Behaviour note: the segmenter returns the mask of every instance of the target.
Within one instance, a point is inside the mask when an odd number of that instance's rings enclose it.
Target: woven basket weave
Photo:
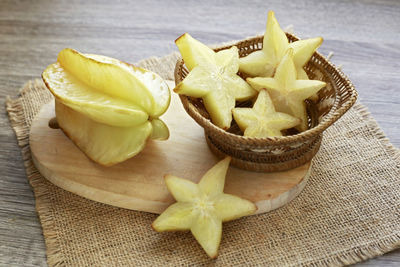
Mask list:
[[[317,79],[326,82],[327,86],[319,91],[317,101],[306,101],[309,118],[309,130],[297,134],[279,137],[260,138],[244,137],[234,119],[230,128],[226,131],[216,126],[211,122],[210,117],[203,104],[201,99],[180,95],[181,100],[186,111],[204,130],[207,143],[212,151],[219,157],[231,156],[233,165],[246,170],[266,172],[281,171],[297,167],[309,161],[318,151],[321,143],[323,131],[341,117],[356,101],[357,93],[352,83],[342,71],[337,68],[319,53],[315,52],[305,69],[310,79]],[[262,48],[263,35],[249,39],[234,44],[239,50],[239,56],[242,57]],[[178,59],[175,69],[175,85],[179,83],[189,74],[182,59]],[[293,42],[298,40],[297,36],[287,33],[288,41]],[[237,103],[242,107],[250,107],[252,102]],[[225,46],[214,49],[216,52],[232,46]],[[238,74],[244,78],[245,76],[240,73]]]

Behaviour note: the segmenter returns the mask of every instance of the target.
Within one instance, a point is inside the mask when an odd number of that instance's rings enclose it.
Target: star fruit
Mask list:
[[[286,113],[276,112],[272,101],[268,93],[265,89],[262,89],[259,94],[253,108],[236,108],[232,110],[234,118],[240,128],[244,132],[244,136],[255,137],[261,138],[265,137],[282,136],[281,130],[292,128],[300,123],[300,119],[287,114]]]
[[[222,223],[255,213],[257,209],[255,204],[247,200],[245,200],[233,195],[223,193],[225,178],[231,158],[228,157],[218,163],[205,173],[198,184],[192,182],[188,180],[170,175],[165,175],[165,182],[169,191],[177,201],[166,209],[151,225],[157,232],[170,231],[179,231],[190,230],[193,235],[205,251],[209,257],[213,258],[217,257],[222,233]]]
[[[239,62],[238,49],[234,46],[230,48],[216,53],[211,49],[192,37],[186,33],[175,41],[180,51],[186,66],[190,71],[183,81],[178,84],[174,90],[176,93],[198,98],[202,98],[204,105],[210,116],[213,123],[223,129],[227,129],[231,126],[232,116],[231,110],[235,107],[236,101],[242,101],[247,100],[255,96],[257,92],[253,89],[237,74],[239,67]]]
[[[167,139],[169,135],[168,127],[158,117],[167,110],[170,100],[170,91],[165,81],[156,74],[109,57],[89,54],[82,54],[72,49],[67,48],[60,52],[56,63],[49,65],[42,74],[43,80],[50,91],[56,98],[56,115],[59,126],[74,143],[91,159],[103,165],[109,166],[132,157],[141,151],[144,147],[148,138],[159,139]]]
[[[305,100],[316,93],[326,85],[325,82],[314,80],[297,80],[296,69],[293,59],[293,49],[289,48],[278,66],[274,77],[262,78],[264,77],[247,78],[247,82],[255,89],[259,91],[265,88],[270,95],[276,110],[293,116],[299,118],[302,122],[295,128],[300,131],[304,131],[308,129],[308,123]]]
[[[272,77],[274,74],[276,69],[286,52],[288,48],[292,48],[294,50],[293,54],[294,54],[293,58],[296,69],[298,79],[308,79],[307,75],[303,68],[306,63],[308,62],[315,51],[322,43],[323,39],[320,37],[296,41],[291,43],[289,43],[286,35],[279,25],[276,19],[273,11],[269,11],[268,16],[265,34],[263,40],[263,45],[262,49],[254,52],[244,57],[240,58],[240,72],[244,73],[252,77]]]

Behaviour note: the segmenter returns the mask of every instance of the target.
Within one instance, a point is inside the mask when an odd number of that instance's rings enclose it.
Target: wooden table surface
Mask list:
[[[226,1],[107,1],[87,1],[83,0],[57,1],[1,0],[0,5],[0,169],[0,266],[46,266],[44,241],[35,209],[34,197],[26,178],[20,151],[17,145],[15,135],[10,126],[5,109],[5,99],[7,95],[15,96],[22,85],[29,79],[38,78],[45,67],[56,60],[58,51],[65,47],[71,47],[84,52],[98,53],[118,58],[128,62],[135,62],[153,55],[161,56],[176,50],[174,40],[185,31],[206,43],[211,44],[247,37],[264,31],[268,9],[274,10],[281,26],[292,24],[296,34],[303,38],[322,35],[325,40],[320,50],[326,55],[330,50],[335,52],[333,63],[343,64],[343,70],[354,83],[359,93],[359,100],[367,106],[394,145],[400,147],[400,1],[379,0],[327,1],[316,0],[284,1],[275,0],[245,1],[234,0]],[[372,260],[359,264],[359,266],[400,266],[400,249]]]

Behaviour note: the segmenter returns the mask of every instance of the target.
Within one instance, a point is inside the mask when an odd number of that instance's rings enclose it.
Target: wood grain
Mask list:
[[[65,47],[72,47],[83,52],[92,52],[108,55],[130,62],[134,62],[153,55],[160,56],[175,50],[173,40],[183,33],[188,32],[205,43],[212,44],[246,37],[264,31],[267,10],[274,10],[282,26],[293,24],[296,34],[303,38],[321,35],[326,40],[319,51],[326,54],[330,51],[335,51],[334,63],[343,64],[343,70],[355,84],[362,102],[366,104],[394,145],[400,147],[400,96],[399,92],[400,76],[400,1],[381,0],[325,1],[311,0],[287,1],[272,0],[266,1],[259,0],[250,2],[237,0],[225,1],[196,1],[192,0],[168,1],[57,1],[1,0],[0,5],[0,92],[2,96],[0,102],[0,266],[46,266],[45,251],[40,225],[35,212],[33,195],[26,178],[19,148],[9,123],[4,106],[6,95],[15,95],[26,80],[39,77],[42,70],[56,59],[57,52]],[[361,264],[359,266],[400,266],[400,250]]]
[[[171,134],[169,139],[165,141],[149,141],[141,153],[126,161],[110,167],[105,167],[93,162],[58,129],[49,128],[49,122],[55,115],[54,101],[44,106],[32,124],[30,135],[30,144],[33,160],[38,170],[52,183],[66,190],[95,201],[123,208],[150,212],[159,214],[175,201],[167,189],[162,177],[166,174],[170,174],[188,179],[198,184],[201,177],[214,165],[220,160],[211,153],[204,139],[204,130],[184,112],[178,96],[173,94],[170,107],[162,118],[168,126]],[[247,171],[236,168],[230,168],[226,179],[224,192],[242,197],[255,203],[258,207],[257,214],[267,212],[285,205],[297,196],[307,183],[311,162],[297,168],[282,172],[268,173],[260,173]]]

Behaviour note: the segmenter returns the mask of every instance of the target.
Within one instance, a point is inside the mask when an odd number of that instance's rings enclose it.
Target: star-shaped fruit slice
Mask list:
[[[229,156],[207,171],[198,184],[196,184],[188,180],[169,175],[165,176],[165,180],[167,187],[177,202],[168,207],[151,225],[157,232],[170,231],[179,231],[190,230],[209,257],[214,258],[218,255],[218,250],[221,239],[222,231],[222,222],[233,220],[245,216],[253,214],[257,209],[255,204],[247,200],[245,200],[233,195],[223,193],[225,178],[231,158]]]
[[[240,72],[244,73],[252,77],[272,77],[274,74],[276,69],[288,48],[293,48],[294,52],[294,56],[293,58],[297,73],[299,79],[308,79],[307,75],[303,68],[306,63],[308,62],[315,51],[321,44],[323,40],[321,37],[301,40],[291,43],[289,43],[286,35],[279,25],[276,19],[273,11],[269,11],[265,35],[263,41],[263,48],[250,54],[245,57],[240,58]]]
[[[308,129],[308,123],[305,100],[316,93],[326,85],[325,82],[314,80],[297,80],[296,69],[293,60],[293,49],[289,48],[286,53],[281,62],[278,66],[274,78],[269,78],[258,77],[254,78],[248,78],[247,81],[253,88],[259,91],[264,88],[268,91],[277,111],[289,114],[300,119],[301,123],[295,128],[300,131],[304,131]]]
[[[236,101],[242,101],[247,100],[256,95],[257,92],[240,77],[237,74],[239,67],[239,61],[238,50],[235,46],[217,53],[193,38],[189,34],[185,34],[177,39],[176,43],[181,53],[185,63],[190,71],[183,81],[178,84],[174,90],[176,93],[203,99],[204,106],[210,115],[212,122],[219,127],[223,129],[229,129],[232,119],[232,115],[231,111],[235,106]]]
[[[281,131],[287,129],[291,128],[297,125],[301,122],[298,118],[292,116],[285,113],[276,112],[272,101],[267,91],[262,89],[259,94],[253,108],[236,108],[232,110],[234,118],[240,128],[244,132],[244,136],[263,138],[265,137],[282,136]]]

